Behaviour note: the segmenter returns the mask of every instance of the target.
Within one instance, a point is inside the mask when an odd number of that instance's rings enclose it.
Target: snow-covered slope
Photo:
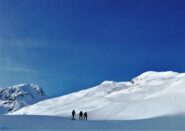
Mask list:
[[[89,89],[83,90],[78,92],[63,96],[51,99],[49,99],[21,109],[12,114],[27,114],[40,115],[63,116],[70,116],[73,109],[75,109],[77,113],[81,110],[83,111],[87,111],[89,119],[104,120],[122,120],[141,119],[162,116],[185,114],[185,73],[178,73],[169,71],[167,72],[146,72],[128,82],[122,82],[106,81],[99,85]]]
[[[174,131],[181,130],[185,131],[185,123],[184,125],[185,117],[183,116],[170,116],[153,118],[149,119],[137,120],[92,120],[84,121],[79,120],[73,121],[68,118],[59,117],[53,116],[44,116],[24,115],[15,115],[11,116],[7,115],[4,115],[0,116],[0,130],[12,131],[16,131],[21,130],[21,131],[25,130],[32,131],[56,131],[54,130],[61,131],[107,131],[120,131],[127,130],[125,131],[132,130],[140,130],[144,131],[147,130],[151,131],[156,130],[163,130],[167,131],[176,130]]]
[[[36,103],[37,102],[46,99],[47,97],[42,88],[37,85],[31,84],[21,84],[19,85],[18,85],[3,89],[0,89],[0,114],[2,114],[12,111],[10,112],[15,111],[25,106]]]

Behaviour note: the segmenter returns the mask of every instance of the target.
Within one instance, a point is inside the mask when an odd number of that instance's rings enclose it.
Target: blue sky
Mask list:
[[[146,71],[164,71],[171,70],[181,72],[185,71],[185,1],[183,0],[90,0],[0,0],[0,87],[5,87],[21,83],[35,83],[41,85],[50,96],[57,96],[91,87],[100,83],[105,80],[126,81]]]

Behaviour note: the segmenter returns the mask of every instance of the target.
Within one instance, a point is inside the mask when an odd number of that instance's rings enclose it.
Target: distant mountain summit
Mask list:
[[[15,111],[23,107],[28,105],[33,104],[39,101],[44,100],[48,97],[47,96],[40,86],[33,84],[20,84],[11,87],[0,89],[0,114],[3,114],[9,112]]]

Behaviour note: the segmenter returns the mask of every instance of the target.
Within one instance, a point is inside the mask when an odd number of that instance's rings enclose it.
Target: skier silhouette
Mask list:
[[[84,120],[87,120],[87,112],[85,112],[84,115]]]
[[[75,120],[75,118],[74,118],[76,113],[74,109],[72,112],[72,120]]]
[[[83,118],[83,113],[84,112],[80,111],[79,116],[79,120],[82,120]]]

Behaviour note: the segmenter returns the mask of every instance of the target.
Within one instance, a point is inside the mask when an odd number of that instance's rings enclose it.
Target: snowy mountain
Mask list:
[[[47,97],[42,88],[37,85],[31,84],[22,84],[18,85],[3,89],[0,89],[0,114],[6,114],[4,113],[15,111],[25,106],[36,103],[37,102],[46,99]]]
[[[79,110],[87,111],[89,119],[98,120],[125,120],[142,119],[156,117],[176,115],[185,115],[185,73],[178,73],[170,71],[166,72],[157,72],[149,71],[151,72],[146,72],[128,82],[122,82],[106,81],[92,88],[73,93],[63,96],[42,101],[33,105],[25,107],[11,114],[22,114],[39,115],[62,116],[67,117],[71,116],[71,112],[74,108],[78,114]]]

